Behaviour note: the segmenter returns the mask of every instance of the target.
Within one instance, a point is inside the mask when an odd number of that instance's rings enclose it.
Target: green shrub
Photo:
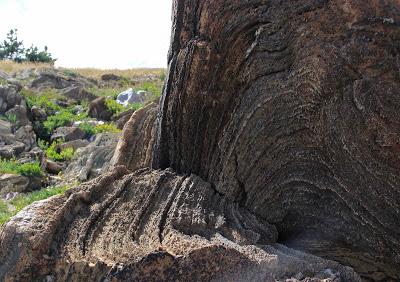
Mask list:
[[[27,104],[28,108],[32,108],[34,106],[38,107],[46,111],[48,114],[56,111],[60,111],[62,108],[54,102],[58,99],[62,99],[62,97],[58,91],[53,89],[46,90],[39,93],[35,93],[32,91],[25,89],[21,89],[21,93],[26,99]]]
[[[54,161],[68,161],[72,159],[74,155],[74,151],[73,148],[67,148],[63,150],[58,149],[58,145],[62,142],[60,141],[55,141],[49,146],[48,147],[46,151],[46,156],[50,159]]]
[[[113,99],[106,99],[106,105],[109,111],[110,112],[115,115],[117,115],[127,109],[122,105],[120,104],[115,100]]]
[[[56,186],[45,188],[40,190],[25,194],[21,194],[16,197],[8,202],[0,198],[0,225],[5,223],[13,216],[20,211],[25,207],[37,201],[46,199],[52,196],[57,195],[63,194],[71,187],[64,185],[66,186]]]
[[[82,120],[87,117],[86,113],[75,114],[73,113],[71,108],[67,108],[69,109],[62,109],[59,111],[54,115],[48,116],[47,120],[43,123],[44,126],[50,135],[53,131],[55,129],[62,126],[66,126],[71,124],[75,121],[79,121]]]
[[[5,173],[21,175],[26,176],[41,176],[42,174],[41,166],[39,162],[37,161],[29,163],[20,164],[15,160],[1,160],[0,158],[0,173]]]
[[[95,126],[87,122],[84,122],[79,125],[80,130],[81,129],[82,129],[87,137],[89,137],[95,134],[96,134]]]
[[[17,122],[17,118],[16,114],[8,113],[7,115],[6,113],[7,120],[10,122],[15,124]]]
[[[99,133],[107,132],[112,133],[117,133],[121,131],[121,130],[117,128],[114,124],[100,124],[95,126],[95,132],[96,134]]]
[[[121,131],[121,130],[117,128],[114,124],[110,123],[109,124],[107,123],[103,124],[93,125],[87,122],[83,122],[79,127],[84,131],[87,137],[89,137],[96,134],[101,133],[107,132],[112,133],[117,133]]]
[[[38,139],[37,143],[39,148],[43,151],[45,152],[45,150],[46,152],[49,146],[48,142],[44,141],[46,140]]]
[[[72,113],[68,111],[62,110],[55,115],[51,116],[50,115],[47,119],[43,124],[44,124],[44,126],[50,135],[53,131],[53,130],[59,127],[69,125],[75,120],[76,116]]]

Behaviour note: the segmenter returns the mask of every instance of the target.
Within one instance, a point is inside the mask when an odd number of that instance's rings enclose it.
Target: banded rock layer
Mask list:
[[[0,279],[14,280],[50,279],[60,281],[109,280],[179,280],[280,281],[294,276],[345,281],[361,281],[358,272],[365,281],[395,281],[400,279],[400,234],[399,115],[397,109],[400,102],[400,0],[305,0],[295,1],[231,0],[227,1],[175,0],[172,38],[169,56],[169,72],[159,109],[151,105],[135,113],[127,124],[113,160],[114,167],[110,173],[71,191],[66,195],[32,205],[12,219],[0,232]],[[295,249],[318,255],[308,255]]]

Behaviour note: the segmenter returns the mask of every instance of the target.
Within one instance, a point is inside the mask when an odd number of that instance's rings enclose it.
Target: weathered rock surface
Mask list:
[[[41,178],[39,177],[28,177],[20,175],[8,174],[0,174],[0,195],[4,195],[10,192],[16,192],[20,193],[25,192],[29,192],[40,188],[41,186]]]
[[[82,87],[76,86],[72,86],[64,89],[63,88],[62,95],[70,99],[80,102],[85,100],[90,102],[96,99],[98,97],[97,96],[91,93]]]
[[[158,106],[156,103],[152,103],[134,113],[124,127],[122,135],[115,150],[115,153],[111,162],[114,165],[123,165],[132,171],[151,166],[152,154],[155,138],[156,130],[155,123],[158,112]]]
[[[109,110],[106,104],[106,98],[104,97],[99,97],[91,102],[89,105],[88,114],[90,117],[105,121],[107,121],[111,120],[112,114]]]
[[[18,95],[16,87],[9,85],[0,85],[0,114],[4,114],[9,110],[15,106],[20,105],[24,105],[23,97],[19,94]]]
[[[59,145],[58,147],[62,150],[69,148],[73,148],[74,150],[74,151],[78,149],[79,148],[85,147],[89,145],[89,141],[88,141],[85,139],[80,139],[76,140],[70,141]]]
[[[52,140],[62,140],[66,142],[67,142],[85,138],[85,132],[84,134],[83,130],[78,127],[61,127],[57,128],[51,137]]]
[[[42,90],[47,88],[64,89],[70,87],[88,87],[93,86],[93,81],[90,81],[78,75],[76,75],[73,77],[65,75],[60,72],[53,69],[45,69],[43,70],[38,70],[34,75],[34,79],[30,82],[29,86],[38,90]],[[31,77],[31,74],[28,75],[27,78]]]
[[[80,148],[75,152],[76,158],[69,164],[64,173],[66,179],[76,179],[79,181],[83,182],[98,176],[105,172],[107,172],[111,165],[111,160],[114,154],[120,134],[104,133],[97,135],[94,141],[89,144],[88,146]]]
[[[134,113],[127,124],[108,173],[69,192],[63,196],[36,203],[15,216],[0,232],[0,280],[23,281],[46,279],[61,281],[103,280],[112,281],[282,281],[295,277],[307,281],[322,281],[327,278],[343,281],[361,281],[356,271],[367,281],[398,281],[400,277],[400,203],[399,117],[400,11],[400,1],[355,0],[243,1],[175,0],[172,41],[169,57],[169,72],[156,123],[154,105]],[[300,251],[314,253],[320,257],[309,255]]]

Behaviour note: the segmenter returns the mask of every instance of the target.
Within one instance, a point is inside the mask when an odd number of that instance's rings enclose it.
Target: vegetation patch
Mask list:
[[[59,145],[63,142],[61,141],[55,141],[49,145],[46,141],[42,140],[38,140],[38,146],[45,152],[47,157],[50,159],[54,161],[71,161],[74,155],[74,151],[73,148],[68,148],[61,150],[59,149]]]
[[[0,173],[14,174],[26,176],[40,176],[42,175],[42,171],[40,163],[38,161],[27,163],[22,164],[18,162],[15,160],[4,160],[0,159]]]
[[[37,201],[43,200],[55,195],[64,194],[70,187],[66,185],[62,186],[55,186],[46,188],[36,191],[24,194],[20,194],[13,199],[9,201],[4,200],[0,198],[0,225],[1,225],[9,221],[9,219],[20,211],[27,206]]]
[[[111,123],[109,123],[94,125],[88,122],[84,122],[79,125],[79,127],[86,133],[84,134],[88,137],[95,135],[96,134],[109,132],[107,133],[118,133],[122,131],[116,127],[115,124]]]

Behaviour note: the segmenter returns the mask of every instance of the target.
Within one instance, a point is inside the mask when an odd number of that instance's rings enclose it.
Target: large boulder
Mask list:
[[[113,114],[109,109],[107,106],[106,101],[106,97],[99,97],[91,102],[89,105],[88,111],[88,115],[93,118],[95,118],[104,121],[110,121]]]
[[[149,93],[145,91],[139,91],[137,92],[131,88],[118,94],[116,101],[120,104],[126,106],[130,104],[139,103],[143,103],[150,97],[150,93]]]
[[[25,104],[23,97],[18,93],[16,87],[9,85],[0,85],[0,114],[5,114],[7,111],[16,106],[24,106]]]
[[[111,160],[114,154],[120,135],[121,134],[103,133],[95,136],[95,140],[88,145],[76,150],[75,155],[77,155],[64,171],[64,179],[77,180],[83,182],[96,177],[108,171],[111,165]]]
[[[18,141],[22,142],[25,146],[25,150],[28,151],[36,147],[36,135],[31,125],[28,125],[21,127],[15,132],[15,136]]]
[[[4,196],[5,195],[11,192],[24,193],[39,189],[41,186],[41,178],[39,177],[28,177],[20,175],[10,174],[0,174],[0,195]]]
[[[83,139],[85,136],[85,132],[84,134],[83,130],[78,127],[60,127],[56,129],[51,137],[51,140],[63,140],[64,142],[75,141],[73,140]]]
[[[32,124],[29,118],[27,109],[25,105],[15,105],[5,113],[6,116],[11,117],[12,117],[13,121],[13,122],[17,128]]]
[[[63,89],[70,87],[81,87],[81,88],[94,86],[95,81],[88,79],[76,74],[72,76],[66,74],[62,71],[56,69],[48,68],[46,69],[37,70],[34,74],[34,79],[30,82],[29,87],[34,89],[41,90],[48,88]]]
[[[12,134],[12,124],[10,122],[3,119],[0,119],[0,136],[5,135]]]
[[[73,86],[63,89],[61,94],[65,97],[69,99],[71,99],[78,102],[87,101],[91,102],[97,98],[97,96],[88,91],[84,88],[80,86]]]
[[[292,276],[304,281],[373,281],[400,281],[400,194],[399,123],[400,86],[399,73],[400,3],[396,1],[356,0],[242,1],[175,0],[172,39],[168,60],[169,70],[156,122],[150,107],[132,115],[116,154],[114,166],[109,167],[107,173],[66,193],[28,207],[3,226],[0,233],[0,280],[113,281],[291,281]],[[125,153],[136,157],[123,158]]]

